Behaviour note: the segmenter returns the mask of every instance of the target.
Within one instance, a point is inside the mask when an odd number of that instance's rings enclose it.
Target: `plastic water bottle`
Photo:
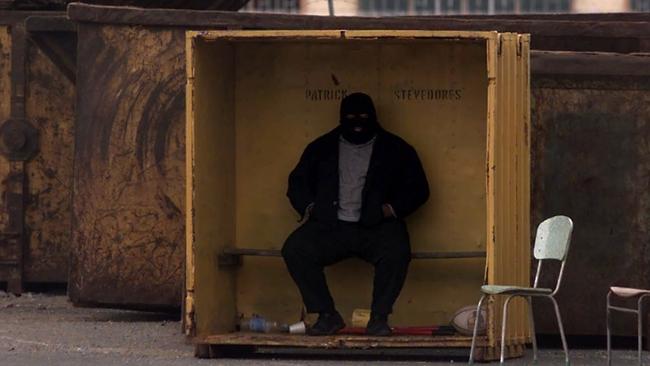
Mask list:
[[[273,321],[269,321],[262,317],[254,314],[252,318],[242,318],[239,325],[241,331],[245,332],[268,333],[278,333],[285,332],[285,333],[289,331],[289,326],[286,324],[282,324],[278,322]]]

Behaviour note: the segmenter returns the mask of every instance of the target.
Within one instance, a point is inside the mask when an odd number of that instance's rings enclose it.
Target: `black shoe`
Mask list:
[[[340,330],[346,326],[341,316],[337,311],[333,313],[321,313],[317,321],[313,326],[309,328],[307,334],[311,336],[323,336],[336,334]]]
[[[388,315],[378,315],[372,314],[366,328],[366,335],[375,336],[389,336],[392,334],[392,330],[388,324],[387,319],[388,321]]]

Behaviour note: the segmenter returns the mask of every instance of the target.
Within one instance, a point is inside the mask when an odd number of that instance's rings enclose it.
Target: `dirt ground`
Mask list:
[[[310,355],[295,356],[291,358],[265,355],[246,359],[203,360],[194,358],[192,345],[187,344],[181,332],[180,322],[173,315],[108,309],[74,308],[63,294],[52,295],[27,293],[18,297],[0,291],[0,366],[27,365],[90,365],[94,366],[125,365],[172,365],[279,365],[374,365],[379,363],[389,365],[435,365],[466,364],[463,354],[420,357],[408,360],[401,358],[378,361],[372,356],[356,357],[354,360]],[[572,365],[606,365],[604,350],[572,350]],[[540,365],[564,365],[562,352],[556,349],[544,349],[540,354]],[[614,365],[636,365],[635,351],[616,351]],[[506,362],[512,365],[523,365],[532,363],[530,349],[526,358]],[[644,352],[645,363],[650,363],[650,352]]]

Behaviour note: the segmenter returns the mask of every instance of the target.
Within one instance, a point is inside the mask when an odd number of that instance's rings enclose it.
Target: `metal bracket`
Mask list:
[[[34,157],[38,151],[38,130],[30,123],[24,119],[8,119],[0,127],[0,144],[2,152],[10,161],[27,161]]]
[[[219,267],[222,268],[234,267],[238,267],[242,265],[242,262],[241,255],[229,253],[220,253],[217,258],[217,262]]]

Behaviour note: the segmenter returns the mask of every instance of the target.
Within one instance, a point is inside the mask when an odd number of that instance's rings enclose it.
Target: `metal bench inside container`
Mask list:
[[[247,256],[274,257],[281,257],[281,250],[275,249],[263,249],[241,248],[226,248],[218,255],[218,265],[221,267],[229,267],[241,265],[241,256]],[[486,258],[486,252],[482,251],[458,251],[428,252],[412,252],[412,259],[452,259],[475,258]]]

